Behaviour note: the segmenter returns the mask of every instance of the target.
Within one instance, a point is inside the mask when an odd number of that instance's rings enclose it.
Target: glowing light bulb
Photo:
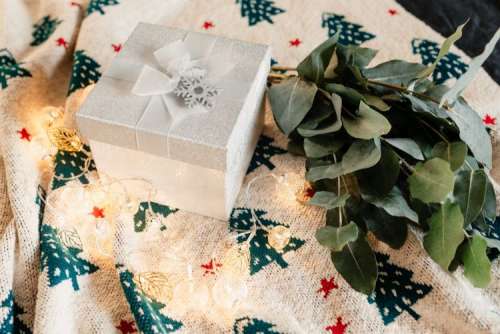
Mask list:
[[[217,279],[212,289],[212,297],[216,305],[221,308],[225,310],[229,310],[234,311],[243,301],[247,297],[248,293],[248,288],[246,283],[246,279],[232,275],[228,274],[221,274]]]
[[[222,271],[231,274],[235,276],[244,276],[248,275],[249,271],[250,259],[250,253],[248,244],[241,245],[235,245],[230,248],[226,253],[222,259]]]
[[[269,245],[279,252],[283,250],[289,243],[290,242],[291,234],[290,230],[288,227],[279,225],[272,228],[268,233],[268,241]]]
[[[188,279],[180,281],[175,287],[173,293],[172,303],[176,305],[176,310],[181,315],[189,311],[196,310],[203,311],[207,306],[209,299],[209,289],[207,285],[204,281],[195,281],[192,276],[192,268],[189,264],[188,269]]]
[[[126,203],[125,210],[126,208],[127,213],[131,214],[135,214],[138,210],[140,205],[140,202],[138,198],[134,196],[129,196],[129,198],[127,202]]]
[[[298,189],[295,195],[298,202],[302,204],[307,204],[309,200],[313,197],[315,193],[314,189],[310,183],[306,181],[302,187]]]

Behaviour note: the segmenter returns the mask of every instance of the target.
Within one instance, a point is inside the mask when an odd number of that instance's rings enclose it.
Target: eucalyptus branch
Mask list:
[[[297,69],[292,67],[285,66],[281,66],[275,65],[276,66],[272,66],[271,69],[273,71],[297,71]]]
[[[436,134],[445,142],[448,144],[449,144],[449,142],[446,137],[445,137],[437,130],[425,121],[421,119],[418,119],[419,121],[420,122],[426,126]]]
[[[273,78],[280,79],[285,79],[293,76],[294,75],[290,75],[275,73],[269,73],[268,78],[275,79]]]
[[[412,172],[414,171],[414,169],[412,165],[407,162],[404,158],[395,151],[393,151],[396,156],[397,156],[400,161],[406,168]],[[385,138],[381,137],[380,138],[381,140],[385,142],[387,142]],[[404,171],[403,168],[402,170]]]
[[[338,207],[339,221],[339,226],[341,226],[343,225],[342,218],[342,211],[343,207],[341,206]],[[337,179],[337,185],[338,189],[337,192],[337,196],[340,196],[341,188],[341,183],[340,175]],[[334,161],[336,164],[337,162],[337,160],[335,152],[333,155]]]
[[[404,93],[413,95],[422,99],[428,100],[437,104],[440,105],[440,101],[430,96],[411,90],[403,86],[391,84],[370,79],[367,79],[367,83],[370,85],[381,86]],[[297,69],[292,67],[284,66],[272,66],[271,69],[273,71],[281,71],[279,72],[297,71]],[[444,104],[443,108],[447,110],[447,111],[451,111],[448,105]],[[291,75],[280,74],[286,78]],[[275,75],[274,73],[270,73],[269,76]]]
[[[403,86],[391,84],[374,80],[368,79],[367,78],[367,83],[370,85],[376,85],[385,87],[390,89],[409,94],[413,95],[422,99],[425,99],[440,105],[440,101],[430,96],[411,90],[410,90]],[[451,110],[448,105],[444,104],[443,108],[449,111],[451,111]]]
[[[300,64],[300,79],[298,69],[286,66],[272,66],[268,81],[273,84],[300,80],[294,85],[282,85],[281,89],[269,89],[274,118],[284,134],[291,134],[297,127],[295,120],[304,118],[317,102],[317,98],[331,100],[330,87],[339,92],[342,104],[341,116],[356,117],[356,122],[343,122],[338,130],[344,131],[342,138],[323,136],[323,131],[311,134],[315,149],[322,158],[333,147],[344,144],[344,138],[352,143],[342,158],[328,153],[329,159],[317,167],[309,167],[307,176],[312,180],[332,179],[330,167],[340,161],[348,163],[354,170],[363,169],[375,154],[379,157],[381,147],[395,153],[398,165],[394,167],[398,181],[397,189],[385,179],[394,177],[392,168],[367,168],[371,175],[358,179],[354,174],[338,175],[328,189],[333,193],[337,190],[338,199],[331,193],[329,200],[335,200],[336,209],[328,210],[333,228],[345,227],[351,218],[372,216],[373,224],[357,225],[361,230],[374,233],[375,238],[390,245],[404,244],[408,236],[390,222],[403,216],[408,218],[405,224],[420,229],[432,226],[426,233],[430,236],[423,246],[437,263],[449,265],[449,259],[457,256],[457,250],[462,241],[452,236],[463,229],[464,220],[471,220],[460,212],[476,198],[484,198],[480,213],[484,216],[493,215],[494,192],[485,191],[486,175],[468,174],[457,178],[452,166],[459,164],[451,159],[434,159],[422,152],[440,142],[433,155],[450,154],[461,158],[465,147],[466,157],[465,166],[471,170],[477,163],[479,171],[492,166],[490,135],[481,122],[470,108],[453,109],[451,103],[441,107],[441,98],[423,89],[414,88],[420,77],[429,77],[440,59],[435,59],[432,66],[418,65],[401,60],[390,60],[369,68],[354,65],[351,60],[361,56],[368,61],[377,51],[352,45],[348,50],[333,39],[329,39],[311,52]],[[369,294],[377,288],[377,261],[373,261],[373,253],[362,232],[355,237],[353,229],[345,229],[345,235],[340,235],[340,230],[320,229],[315,236],[326,246],[335,245],[335,250],[356,238],[353,246],[366,247],[366,252],[335,252],[333,263],[344,278],[358,291]],[[408,122],[415,121],[411,117],[404,122],[394,118],[392,112],[405,117],[405,108],[422,104],[429,110],[460,113],[460,119],[443,120],[442,115],[431,112],[417,118],[423,137],[407,132]],[[491,266],[484,255],[484,261],[464,261],[464,271],[477,271],[478,275],[468,275],[468,279],[477,287],[484,287],[489,283]],[[362,188],[384,189],[390,185],[390,192],[375,197],[382,204],[375,210],[384,210],[387,215],[374,215],[373,200],[359,195]],[[337,66],[335,81],[324,77],[326,64],[315,60],[328,54],[337,55]],[[448,101],[455,101],[472,76],[462,76],[447,94]],[[443,44],[437,58],[442,58],[461,34],[463,24]],[[480,68],[480,64],[493,49],[500,36],[499,32],[480,57],[481,61],[469,67],[469,73],[473,74]],[[355,106],[350,107],[348,101],[363,99],[371,107],[356,113]],[[484,237],[478,236],[482,245],[467,243],[468,251],[486,253]],[[418,200],[431,210],[432,216],[414,209],[409,198]],[[381,138],[376,146],[362,144],[358,138]],[[381,133],[404,134],[396,141],[381,137]],[[406,76],[414,81],[411,85],[388,79]],[[353,217],[349,217],[352,200],[359,202]],[[457,131],[460,138],[456,140],[457,148],[452,150],[449,145]],[[453,204],[446,202],[450,195],[456,195]],[[347,204],[344,200],[349,194],[353,196]],[[331,87],[330,83],[346,84]],[[355,267],[347,264],[364,264]],[[392,107],[394,111],[383,114]],[[399,182],[404,182],[405,186],[399,187]],[[391,207],[399,211],[385,210]],[[469,238],[471,233],[466,231],[465,235]]]
[[[344,113],[346,113],[351,116],[351,117],[356,118],[356,115],[354,114],[350,111],[343,105],[342,104],[341,108]],[[326,91],[320,88],[319,87],[319,92],[323,94],[327,99],[331,99],[331,94]]]

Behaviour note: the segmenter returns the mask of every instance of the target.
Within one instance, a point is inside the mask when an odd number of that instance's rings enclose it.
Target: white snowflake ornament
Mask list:
[[[211,110],[215,105],[215,98],[221,91],[208,83],[205,78],[205,74],[203,70],[193,69],[180,77],[178,85],[174,90],[174,94],[183,99],[188,108],[193,108],[197,106],[201,106]]]

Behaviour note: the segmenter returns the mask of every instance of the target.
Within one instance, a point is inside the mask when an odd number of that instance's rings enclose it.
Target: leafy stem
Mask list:
[[[440,101],[430,96],[409,89],[403,86],[382,82],[370,79],[367,79],[367,84],[374,86],[380,86],[408,94],[410,94],[423,99],[433,102],[440,105]],[[290,77],[297,76],[295,74],[291,75],[280,73],[273,73],[271,72],[268,77],[271,79],[276,79],[280,80]],[[281,71],[279,72],[288,71],[296,71],[296,68],[284,66],[272,66],[271,69],[273,71]],[[451,111],[450,107],[446,104],[442,107],[448,111]]]
[[[449,144],[449,142],[446,137],[445,137],[437,130],[425,121],[422,119],[418,119],[419,121],[431,130],[436,134],[445,142],[448,144]]]
[[[353,118],[357,118],[355,117],[357,116],[350,111],[343,105],[342,104],[341,108],[343,112],[348,114],[349,115]],[[319,87],[319,92],[323,94],[326,98],[330,100],[331,98],[331,94],[326,91],[320,88]]]
[[[414,171],[414,167],[410,164],[400,155],[395,151],[394,152],[394,153],[398,158],[401,163],[402,164],[410,171],[413,173]],[[386,139],[382,137],[380,137],[381,140],[385,142],[386,142]],[[407,173],[406,172],[403,168],[403,172]]]
[[[347,186],[344,179],[343,180],[342,176],[339,176],[337,179],[337,188],[338,186],[337,192],[337,196],[340,196],[341,194],[341,178],[346,188],[347,191]],[[343,224],[343,220],[342,218],[345,213],[343,206],[342,205],[338,207],[339,221],[339,226],[342,226]],[[334,162],[337,163],[337,161],[336,154],[333,154]]]
[[[368,79],[367,78],[367,83],[370,85],[376,85],[385,87],[390,89],[409,94],[413,95],[422,99],[425,99],[440,105],[440,101],[430,96],[411,90],[403,86],[391,84],[374,80]],[[449,111],[451,111],[451,110],[448,105],[444,105],[443,108]]]
[[[271,69],[273,71],[297,71],[297,69],[292,67],[286,66],[282,66],[274,65],[276,66],[272,66]]]
[[[295,76],[296,75],[289,75],[278,73],[269,73],[268,75],[268,79],[275,79],[280,80]]]

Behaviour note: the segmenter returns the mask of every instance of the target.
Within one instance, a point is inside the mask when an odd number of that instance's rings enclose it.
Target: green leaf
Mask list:
[[[330,38],[321,44],[317,47],[298,65],[297,69],[298,73],[301,77],[312,81],[319,84],[324,80],[324,74],[326,69],[335,50],[337,43],[339,34],[337,33],[336,35]]]
[[[339,44],[336,49],[336,53],[341,60],[347,64],[357,66],[355,67],[363,68],[367,66],[371,62],[378,52],[378,50],[367,48],[362,47],[354,45],[348,45],[346,46]]]
[[[334,179],[339,176],[351,173],[355,171],[371,167],[375,165],[380,160],[381,154],[380,142],[377,140],[371,140],[367,141],[361,140],[357,140],[352,144],[344,155],[341,162],[329,165],[310,168],[305,177],[310,181],[317,181],[321,179]]]
[[[272,85],[269,91],[269,96],[275,120],[282,131],[288,136],[301,122],[309,111],[313,103],[317,90],[316,85],[307,82],[295,77],[284,80],[279,84]]]
[[[407,238],[407,222],[403,219],[399,217],[395,217],[388,214],[384,210],[372,205],[368,205],[361,214],[362,218],[368,229],[370,231],[381,241],[387,244],[392,248],[397,249],[401,248],[404,244]]]
[[[331,57],[325,70],[324,75],[324,79],[333,79],[339,75],[335,72],[335,71],[339,63],[338,57],[336,52],[334,52]]]
[[[326,191],[319,191],[314,194],[314,196],[310,199],[309,204],[319,206],[327,209],[331,209],[339,207],[344,206],[347,200],[351,196],[348,194],[342,194],[337,196],[335,193]]]
[[[472,60],[466,73],[462,74],[453,87],[450,89],[442,96],[440,104],[442,105],[446,103],[449,105],[453,104],[480,70],[482,65],[485,61],[488,58],[495,48],[495,46],[500,38],[500,29],[497,29],[495,34],[485,47],[483,52]]]
[[[331,155],[335,153],[346,144],[345,140],[339,139],[334,139],[330,137],[326,136],[317,136],[313,137],[304,139],[304,150],[307,157],[312,158],[320,158]]]
[[[437,56],[432,65],[428,67],[424,70],[419,73],[418,77],[419,79],[427,77],[433,73],[437,65],[442,58],[447,55],[451,47],[456,41],[462,37],[462,32],[463,28],[467,22],[457,27],[456,31],[446,39],[441,46],[440,50]]]
[[[360,101],[358,112],[355,118],[349,116],[343,115],[342,119],[345,129],[351,137],[362,139],[371,139],[390,133],[391,125],[387,119],[381,114],[370,107],[362,101]]]
[[[393,60],[379,64],[372,68],[361,70],[365,78],[375,81],[406,86],[413,80],[417,78],[417,76],[427,66],[417,63],[411,63],[400,60]]]
[[[449,117],[451,114],[444,109],[439,107],[437,103],[429,100],[423,100],[419,98],[412,95],[406,94],[402,94],[410,103],[413,110],[418,113],[429,114],[435,117],[445,119]]]
[[[485,202],[483,207],[483,211],[482,215],[487,219],[492,220],[490,221],[495,221],[496,217],[496,198],[495,191],[493,185],[489,179],[488,178],[487,182],[485,198]]]
[[[339,252],[345,247],[347,243],[355,241],[358,237],[358,227],[353,221],[345,225],[338,227],[326,226],[321,228],[317,230],[316,234],[316,238],[321,245],[326,247],[335,252]]]
[[[419,220],[416,212],[410,208],[406,200],[403,196],[400,190],[397,186],[394,186],[390,192],[383,197],[370,195],[363,195],[362,193],[362,198],[366,201],[386,211],[391,216],[406,218],[410,220],[418,223]]]
[[[386,111],[390,110],[391,107],[387,104],[385,103],[383,99],[377,96],[368,94],[363,94],[364,100],[368,105],[375,108],[380,111]]]
[[[432,156],[435,157],[440,158],[449,162],[452,171],[455,171],[461,167],[464,163],[467,152],[467,146],[462,141],[448,143],[444,142],[440,142],[435,145],[432,150]]]
[[[325,85],[325,90],[330,93],[334,93],[339,95],[344,99],[347,104],[354,106],[358,106],[363,97],[357,90],[343,85],[341,84],[334,84],[330,83],[330,84]]]
[[[347,65],[347,69],[349,70],[356,81],[356,84],[358,84],[363,87],[364,90],[369,90],[368,86],[368,82],[366,78],[362,75],[361,70],[357,67],[353,65]]]
[[[332,261],[336,269],[351,286],[355,290],[368,295],[372,293],[375,287],[378,271],[375,255],[363,234],[359,233],[358,239],[356,241],[350,242],[339,252],[332,252],[331,255]]]
[[[448,194],[453,190],[454,180],[454,175],[450,168],[449,163],[439,158],[434,158],[423,163],[418,163],[415,167],[412,175],[408,177],[411,196],[425,203],[438,203],[444,201]]]
[[[482,236],[475,234],[470,241],[468,240],[463,253],[462,260],[464,264],[464,275],[475,287],[482,288],[487,287],[490,282],[491,278],[490,274],[491,270],[491,264],[487,255],[487,243]]]
[[[461,140],[466,143],[476,159],[487,167],[491,169],[492,165],[492,146],[490,137],[479,115],[460,97],[455,104],[453,110],[447,113],[460,130],[459,136]]]
[[[406,138],[384,138],[384,141],[396,148],[408,154],[414,158],[418,160],[424,160],[424,157],[420,148],[416,142],[412,139]]]
[[[399,176],[400,169],[399,158],[392,149],[388,148],[382,147],[380,160],[373,167],[356,172],[362,194],[382,196],[386,195],[395,185]]]
[[[305,117],[297,130],[300,128],[309,129],[316,129],[321,123],[325,121],[329,118],[334,115],[334,108],[332,108],[331,99],[326,99],[324,95],[320,94],[317,94],[310,110]]]
[[[440,207],[438,211],[431,216],[428,221],[428,224],[430,228],[428,232],[424,237],[423,244],[430,257],[444,269],[448,270],[450,264],[453,259],[458,247],[464,238],[463,225],[463,217],[458,204],[452,204],[449,200]]]
[[[335,132],[341,129],[342,123],[341,117],[342,105],[342,98],[338,95],[334,93],[329,94],[331,102],[331,106],[335,113],[336,117],[335,121],[331,124],[322,128],[313,128],[304,124],[298,127],[297,132],[298,130],[299,134],[305,137],[310,137],[322,134],[326,134]]]
[[[456,202],[460,205],[464,218],[464,226],[467,226],[471,223],[478,217],[482,210],[484,205],[487,187],[487,176],[483,170],[479,169],[480,170],[463,170],[458,173],[455,183],[454,194]]]

